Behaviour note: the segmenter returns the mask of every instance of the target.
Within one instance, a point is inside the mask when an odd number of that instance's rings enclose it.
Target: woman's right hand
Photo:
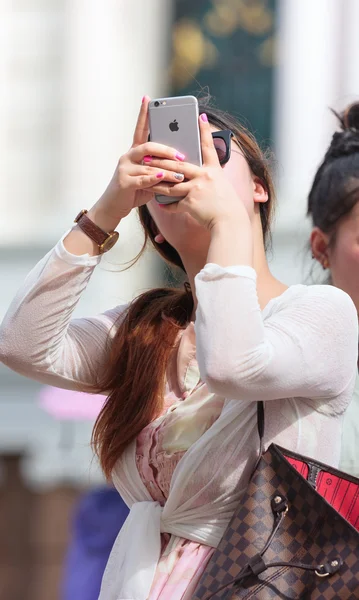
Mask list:
[[[148,106],[150,99],[145,96],[140,109],[132,145],[129,151],[120,158],[112,179],[104,193],[90,212],[97,215],[101,214],[102,227],[109,231],[115,229],[121,219],[127,216],[133,208],[138,207],[148,202],[153,196],[151,188],[163,180],[173,183],[178,183],[184,179],[181,174],[150,166],[146,161],[146,156],[152,156],[180,161],[186,158],[174,148],[148,141],[149,132],[148,119]]]

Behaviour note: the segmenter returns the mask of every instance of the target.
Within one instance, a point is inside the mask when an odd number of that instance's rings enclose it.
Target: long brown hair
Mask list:
[[[144,427],[161,414],[163,408],[164,388],[168,361],[175,346],[179,331],[187,326],[190,321],[194,305],[191,291],[188,284],[183,289],[164,288],[152,290],[141,295],[130,304],[118,327],[117,333],[111,343],[107,365],[99,385],[99,391],[111,390],[106,402],[96,421],[93,433],[92,442],[106,477],[110,478],[116,462],[128,444],[133,441]],[[207,103],[200,103],[200,113],[205,111],[211,124],[220,129],[230,129],[234,134],[253,174],[260,179],[268,194],[268,202],[259,205],[264,239],[267,244],[270,234],[270,226],[273,210],[273,186],[266,157],[249,131],[228,114],[213,108]],[[160,244],[155,243],[156,227],[145,204],[138,210],[145,236],[143,250],[149,240],[166,261],[184,271],[184,267],[177,251],[167,242]]]

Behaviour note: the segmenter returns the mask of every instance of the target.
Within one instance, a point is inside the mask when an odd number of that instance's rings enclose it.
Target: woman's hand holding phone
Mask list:
[[[152,187],[162,179],[172,182],[180,180],[174,171],[170,172],[149,165],[146,161],[146,155],[155,154],[163,159],[181,160],[185,157],[180,155],[172,148],[162,145],[148,142],[148,106],[150,99],[144,96],[139,114],[132,145],[129,151],[121,157],[111,180],[104,193],[88,212],[88,217],[99,227],[104,231],[110,232],[116,229],[120,221],[130,213],[132,209],[148,202],[153,196]],[[74,227],[64,239],[65,248],[74,255],[90,254],[92,256],[99,254],[99,246],[79,228]]]
[[[185,156],[175,149],[165,145],[148,141],[149,130],[148,113],[149,97],[144,97],[139,113],[131,148],[120,158],[114,174],[107,188],[99,200],[89,212],[89,216],[102,228],[107,231],[114,230],[122,218],[126,217],[132,209],[147,203],[156,194],[171,197],[182,197],[182,201],[163,206],[163,210],[171,212],[187,212],[209,230],[219,221],[248,218],[247,212],[221,168],[213,141],[210,127],[206,115],[200,115],[199,122],[203,167],[184,162]]]
[[[219,222],[225,221],[232,222],[237,220],[249,219],[248,214],[231,183],[226,176],[219,162],[218,156],[213,142],[211,129],[206,115],[202,114],[199,118],[203,166],[199,167],[185,162],[179,164],[172,160],[154,158],[151,162],[151,166],[168,171],[182,172],[187,182],[172,184],[164,182],[155,185],[152,189],[155,193],[171,197],[184,197],[181,201],[174,204],[161,205],[164,210],[173,213],[189,212],[198,222],[209,230]]]
[[[199,117],[203,166],[199,167],[185,163],[181,164],[181,169],[187,181],[174,185],[162,183],[152,188],[156,193],[175,197],[183,196],[182,200],[175,204],[163,205],[162,210],[172,213],[188,213],[210,232],[210,241],[206,263],[214,263],[225,267],[233,265],[244,265],[253,266],[253,236],[251,223],[246,209],[220,165],[213,142],[210,126],[205,114]],[[171,160],[171,164],[166,160],[154,160],[152,165],[175,171],[179,167]]]
[[[150,99],[144,96],[140,110],[134,134],[132,146],[128,152],[121,156],[113,176],[106,190],[90,212],[89,216],[96,215],[98,222],[100,213],[101,227],[106,230],[112,230],[116,228],[121,219],[127,216],[133,208],[138,207],[148,202],[153,196],[153,187],[161,180],[175,183],[184,178],[179,175],[180,170],[168,170],[163,167],[158,168],[152,165],[151,155],[179,164],[185,157],[174,149],[164,145],[147,141],[149,133],[148,118],[148,106]]]

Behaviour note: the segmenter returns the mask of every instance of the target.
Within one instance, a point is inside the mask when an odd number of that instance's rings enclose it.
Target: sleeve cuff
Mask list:
[[[68,234],[72,230],[68,230],[61,238],[55,246],[54,249],[56,255],[63,261],[70,265],[77,266],[95,266],[100,263],[102,257],[101,255],[93,256],[87,253],[82,255],[75,255],[66,250],[63,241]]]
[[[233,277],[245,277],[256,281],[257,277],[256,271],[252,267],[243,265],[238,265],[223,267],[213,263],[207,263],[205,266],[197,276],[200,280],[204,281],[208,281],[222,278],[226,276]]]

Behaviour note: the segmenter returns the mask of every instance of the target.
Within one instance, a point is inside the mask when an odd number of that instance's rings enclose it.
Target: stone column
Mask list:
[[[274,127],[278,168],[279,198],[280,202],[279,225],[286,228],[295,229],[305,213],[306,199],[313,176],[329,140],[334,122],[328,107],[336,105],[338,93],[338,71],[340,55],[341,17],[341,4],[335,0],[299,0],[279,0],[278,65],[276,80],[275,123]]]
[[[170,57],[170,30],[172,3],[167,0],[152,0],[148,3],[141,0],[108,0],[104,3],[93,0],[77,0],[67,4],[65,51],[65,73],[64,158],[63,165],[64,183],[58,221],[59,232],[67,227],[79,209],[90,207],[105,189],[121,154],[129,148],[142,96],[146,94],[153,96],[165,94],[167,90],[167,74]],[[99,270],[94,288],[100,286],[101,294],[92,293],[91,299],[108,301],[113,289],[112,302],[126,301],[137,292],[151,286],[156,278],[156,260],[152,255],[136,267],[118,276]],[[120,225],[120,242],[104,261],[108,267],[108,261],[116,263],[115,269],[120,269],[120,264],[133,258],[141,246],[142,237],[134,213]]]
[[[343,16],[342,19],[343,28],[341,72],[341,80],[342,92],[340,96],[341,108],[344,108],[348,103],[359,100],[359,39],[358,35],[359,13],[359,3],[355,0],[346,0],[342,5]]]
[[[0,102],[0,202],[1,209],[0,230],[0,246],[16,247],[36,244],[48,229],[58,200],[59,182],[58,164],[61,152],[60,133],[62,62],[61,58],[63,26],[63,0],[54,0],[43,10],[36,10],[33,0],[25,3],[21,0],[0,0],[0,81],[1,85]]]
[[[296,283],[304,278],[308,270],[305,264],[308,258],[305,248],[308,238],[309,230],[305,220],[307,197],[315,172],[329,142],[335,121],[329,109],[337,106],[340,83],[339,73],[341,53],[342,19],[341,3],[334,0],[278,0],[278,34],[277,57],[278,67],[276,72],[275,97],[274,133],[277,168],[278,211],[276,224],[273,269],[275,274],[289,283]]]

